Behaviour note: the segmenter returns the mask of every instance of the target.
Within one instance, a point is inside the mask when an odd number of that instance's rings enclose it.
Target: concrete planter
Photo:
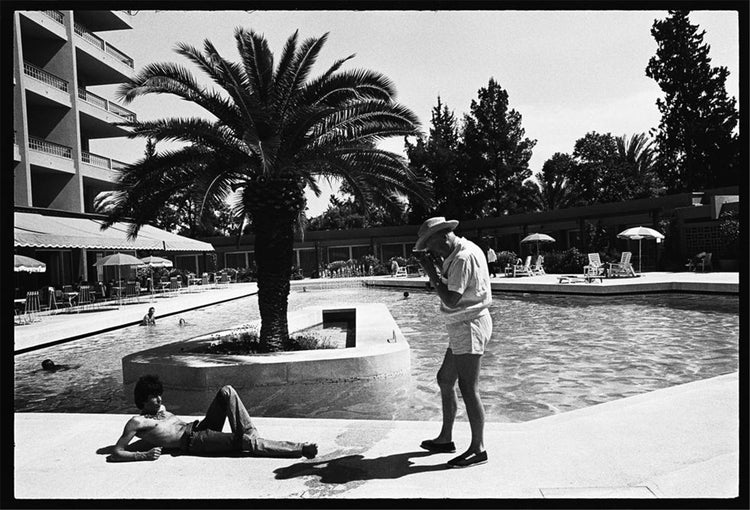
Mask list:
[[[218,389],[225,384],[234,385],[251,414],[267,416],[341,418],[380,416],[384,419],[398,407],[399,396],[407,392],[410,379],[410,347],[384,304],[343,304],[314,307],[290,313],[288,318],[290,332],[298,331],[323,322],[323,314],[351,311],[355,315],[353,339],[347,341],[348,348],[285,352],[257,355],[206,354],[194,352],[211,343],[236,336],[256,326],[258,322],[235,328],[221,331],[131,354],[123,358],[123,378],[126,394],[131,395],[134,384],[142,374],[158,374],[164,385],[164,401],[173,412],[184,414],[200,414],[204,412]]]

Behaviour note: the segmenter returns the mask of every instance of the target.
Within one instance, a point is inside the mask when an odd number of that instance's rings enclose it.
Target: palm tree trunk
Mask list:
[[[282,213],[277,210],[272,209],[260,217],[256,215],[254,219],[255,243],[255,256],[258,272],[258,301],[261,320],[260,347],[264,352],[280,351],[289,338],[287,316],[293,249],[293,218],[287,213]]]

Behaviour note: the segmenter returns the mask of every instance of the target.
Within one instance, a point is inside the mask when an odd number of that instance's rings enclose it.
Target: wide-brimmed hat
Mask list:
[[[438,231],[445,230],[454,230],[457,226],[459,222],[456,220],[448,220],[444,217],[434,217],[426,220],[421,226],[418,232],[418,239],[413,249],[422,250],[428,238]]]

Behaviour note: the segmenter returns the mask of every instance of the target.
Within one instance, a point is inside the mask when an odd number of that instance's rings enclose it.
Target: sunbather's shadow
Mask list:
[[[450,469],[448,465],[444,462],[437,464],[422,466],[416,466],[408,459],[429,456],[433,453],[422,451],[417,451],[386,456],[372,459],[368,459],[361,455],[352,455],[315,462],[304,462],[274,470],[277,479],[286,479],[304,476],[319,476],[321,483],[341,484],[361,480],[384,479],[393,479],[412,474]]]

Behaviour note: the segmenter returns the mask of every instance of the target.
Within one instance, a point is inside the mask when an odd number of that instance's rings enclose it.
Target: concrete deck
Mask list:
[[[552,274],[526,277],[511,277],[499,276],[491,279],[492,292],[511,292],[589,295],[593,296],[669,292],[739,294],[739,272],[716,272],[704,273],[682,272],[677,273],[663,272],[647,272],[635,277],[604,278],[587,283],[583,282],[571,283],[560,283],[560,277],[565,275]],[[365,278],[366,283],[375,286],[382,286],[412,288],[424,288],[427,282],[426,277],[389,277]]]
[[[128,415],[23,413],[15,414],[15,498],[90,499],[341,498],[702,498],[731,498],[739,496],[739,470],[738,375],[734,373],[523,423],[488,423],[486,429],[486,447],[490,457],[489,463],[465,469],[448,469],[445,463],[454,454],[430,454],[418,447],[421,440],[435,436],[440,424],[431,422],[256,418],[256,424],[264,437],[316,442],[320,449],[319,458],[308,460],[241,457],[215,458],[164,455],[155,462],[108,463],[105,456],[121,432]],[[467,422],[457,422],[454,435],[460,453],[471,438]]]

